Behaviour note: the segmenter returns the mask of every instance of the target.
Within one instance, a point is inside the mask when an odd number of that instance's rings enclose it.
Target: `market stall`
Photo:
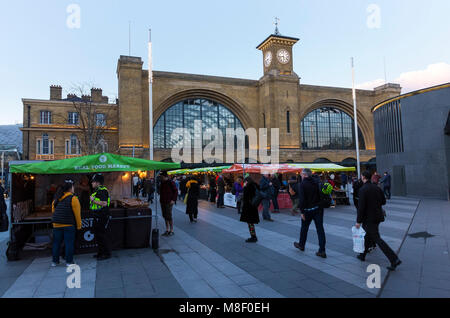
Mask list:
[[[218,174],[227,169],[232,168],[229,164],[228,166],[208,167],[193,169],[184,169],[169,171],[168,174],[172,176],[178,176],[182,175],[189,176],[195,176],[200,178],[200,192],[199,199],[204,200],[208,200],[209,194],[209,178]]]
[[[102,173],[105,178],[105,185],[109,190],[111,201],[110,211],[113,218],[111,225],[111,237],[114,249],[148,247],[150,239],[152,212],[147,203],[136,199],[131,199],[131,173],[136,172],[140,173],[148,171],[178,169],[180,164],[158,162],[135,158],[126,157],[113,154],[98,154],[89,156],[47,162],[25,163],[18,161],[10,163],[11,183],[11,217],[10,240],[7,252],[8,260],[16,260],[21,250],[45,249],[51,243],[51,203],[58,186],[70,177],[75,183],[75,194],[80,200],[82,211],[82,230],[77,232],[76,247],[76,253],[92,252],[96,247],[95,239],[92,231],[93,221],[92,215],[89,211],[89,198],[92,191],[89,181],[94,173]]]
[[[341,172],[354,172],[357,170],[353,167],[345,167],[334,164],[244,164],[235,164],[229,169],[224,170],[223,173],[226,174],[238,175],[249,174],[253,177],[256,182],[258,182],[263,174],[280,174],[285,176],[286,181],[291,177],[300,174],[305,169],[311,169],[313,173],[321,176],[322,181],[327,182],[327,175],[332,173]],[[342,204],[349,205],[350,203],[347,192],[335,186],[332,195],[333,200],[337,204]],[[278,204],[281,209],[292,209],[292,203],[287,190],[281,190],[278,196]],[[232,195],[228,193],[228,201],[232,201]],[[273,203],[271,203],[271,209],[273,209]]]

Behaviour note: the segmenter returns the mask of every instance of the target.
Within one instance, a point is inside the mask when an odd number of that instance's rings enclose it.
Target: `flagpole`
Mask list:
[[[359,132],[358,127],[357,106],[356,96],[355,81],[354,59],[352,56],[351,60],[352,74],[352,87],[353,85],[352,92],[353,97],[354,117],[354,125],[356,146],[357,162],[358,179],[362,178],[361,177],[360,155],[359,144]]]
[[[149,92],[149,146],[150,160],[154,160],[153,136],[153,100],[152,93],[153,79],[152,58],[152,48],[151,29],[149,29],[149,34],[148,55],[148,62]]]

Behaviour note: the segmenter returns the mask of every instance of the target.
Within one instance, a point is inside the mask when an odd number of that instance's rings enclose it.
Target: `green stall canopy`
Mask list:
[[[106,153],[100,154],[54,161],[39,162],[20,165],[20,164],[10,165],[10,173],[21,173],[46,175],[69,174],[95,173],[106,172],[132,172],[139,171],[168,170],[176,169],[182,166],[178,163],[167,163],[129,157]]]

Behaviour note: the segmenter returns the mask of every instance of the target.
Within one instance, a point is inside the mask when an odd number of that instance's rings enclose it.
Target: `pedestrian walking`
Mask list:
[[[161,183],[159,188],[160,202],[162,213],[163,219],[164,217],[166,227],[166,231],[162,236],[174,236],[173,225],[173,219],[172,210],[175,203],[177,199],[177,190],[174,182],[169,179],[167,172],[161,172]]]
[[[391,199],[391,177],[389,173],[387,172],[385,172],[383,177],[380,181],[383,185],[383,189],[386,199],[389,200]]]
[[[186,185],[188,181],[186,176],[183,176],[181,182],[180,180],[180,185],[179,192],[181,197],[181,201],[184,201],[185,197],[187,193],[187,190]]]
[[[153,204],[154,195],[155,189],[154,185],[152,181],[152,179],[146,179],[144,183],[144,191],[147,195],[147,199],[150,204]]]
[[[299,193],[299,204],[301,212],[302,223],[299,243],[295,242],[294,246],[304,252],[310,225],[313,220],[315,224],[319,242],[319,250],[316,255],[323,258],[327,258],[325,247],[326,243],[326,238],[323,224],[324,210],[320,205],[321,198],[320,191],[320,185],[312,177],[312,171],[309,169],[303,169],[302,174],[303,181],[299,186],[298,195]]]
[[[225,182],[223,177],[220,173],[218,180],[217,181],[218,195],[217,208],[225,208],[224,204],[225,186]]]
[[[248,224],[249,230],[251,237],[245,241],[248,243],[256,243],[258,240],[256,235],[255,226],[257,224],[259,224],[260,220],[259,218],[258,207],[253,205],[253,200],[255,197],[258,189],[258,185],[247,175],[244,182],[243,192],[242,207],[242,212],[241,216],[240,221]]]
[[[55,267],[60,264],[60,251],[63,240],[65,244],[65,257],[66,265],[69,266],[74,264],[73,254],[74,254],[76,230],[81,230],[81,207],[80,202],[74,194],[74,182],[71,180],[66,180],[62,186],[58,190],[52,205],[53,238],[52,255],[52,262],[51,266]]]
[[[236,204],[238,212],[238,214],[241,214],[242,213],[242,209],[243,189],[243,182],[241,177],[238,177],[236,181],[233,186],[232,194],[235,195],[236,200]]]
[[[380,182],[381,176],[376,172],[378,171],[375,171],[371,179],[372,184],[374,184],[378,186]]]
[[[270,212],[270,203],[273,197],[273,188],[270,181],[265,174],[263,174],[259,184],[260,192],[260,193],[262,197],[263,215],[263,219],[270,222],[273,222]]]
[[[7,207],[4,196],[5,195],[5,191],[1,183],[0,184],[0,232],[4,232],[8,231],[9,225],[9,221],[7,213]]]
[[[137,174],[135,174],[132,179],[133,185],[133,192],[134,196],[139,197],[139,178]]]
[[[347,190],[348,178],[348,177],[346,173],[342,173],[341,176],[341,181],[343,188],[343,190]]]
[[[271,183],[273,188],[273,195],[272,200],[274,208],[274,209],[273,213],[277,213],[281,212],[279,210],[278,198],[279,192],[281,188],[281,184],[277,175],[278,174],[274,174],[271,179]]]
[[[299,201],[298,192],[298,184],[297,179],[294,175],[289,181],[288,186],[288,193],[289,193],[292,204],[292,215],[294,215],[294,216],[298,214]]]
[[[382,206],[386,204],[386,199],[381,189],[376,185],[371,182],[371,172],[365,171],[362,176],[362,180],[364,185],[359,192],[359,199],[356,228],[358,229],[362,226],[366,233],[365,240],[365,252],[357,256],[360,260],[364,262],[369,251],[374,243],[378,246],[389,260],[391,264],[388,268],[389,271],[395,271],[398,266],[402,263],[395,253],[381,237],[379,231],[379,226],[385,219],[385,215]]]
[[[209,182],[209,194],[210,202],[214,204],[216,203],[217,191],[217,187],[216,183],[215,178],[211,178]]]
[[[198,181],[193,177],[191,177],[186,186],[187,187],[188,195],[187,199],[186,212],[189,216],[191,224],[192,223],[197,223],[198,213],[198,201],[200,193],[200,187]]]
[[[104,176],[100,174],[95,174],[91,181],[91,184],[94,191],[90,198],[90,210],[94,219],[93,229],[94,227],[94,234],[98,247],[98,252],[94,257],[101,261],[111,258],[112,250],[112,244],[110,235],[111,227],[111,215],[109,210],[110,202],[110,198],[108,190],[104,185]]]

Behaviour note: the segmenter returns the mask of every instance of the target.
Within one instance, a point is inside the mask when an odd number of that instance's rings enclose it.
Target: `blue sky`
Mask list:
[[[262,54],[254,48],[274,30],[273,21],[275,16],[280,17],[279,31],[284,35],[301,38],[294,51],[294,69],[305,84],[346,87],[351,87],[350,57],[355,56],[357,80],[361,88],[370,88],[384,81],[384,58],[386,58],[388,82],[398,81],[409,90],[437,82],[450,81],[450,0],[396,0],[392,1],[362,0],[302,0],[269,1],[265,0],[230,0],[224,1],[204,0],[132,1],[107,0],[86,1],[66,0],[14,1],[0,0],[0,71],[0,105],[1,109],[0,124],[11,124],[22,121],[22,98],[49,98],[49,84],[61,84],[65,91],[78,84],[88,82],[104,89],[104,94],[114,98],[117,94],[116,64],[120,55],[128,55],[128,27],[131,20],[131,55],[143,57],[147,69],[147,50],[148,28],[153,29],[154,65],[155,70],[255,79],[262,77]],[[81,10],[80,29],[68,29],[66,22],[69,15],[66,10],[71,3],[78,4]],[[380,10],[380,28],[369,28],[367,21],[372,12],[366,12],[370,4],[376,4]]]

